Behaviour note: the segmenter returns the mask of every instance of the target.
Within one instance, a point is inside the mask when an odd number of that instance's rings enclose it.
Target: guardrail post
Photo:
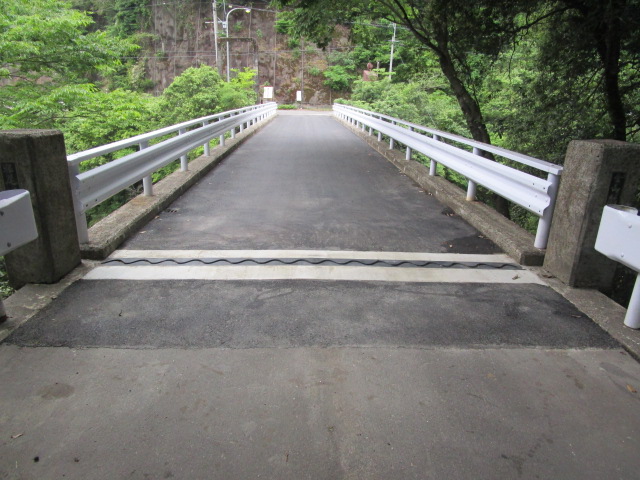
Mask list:
[[[408,146],[406,148],[406,154],[405,158],[407,161],[411,160],[412,153],[412,149]],[[414,128],[413,127],[409,127],[410,131],[413,132],[414,130]]]
[[[219,137],[219,143],[221,147],[224,147],[225,145],[225,133],[222,133]]]
[[[372,134],[373,130],[372,127],[369,127],[369,136],[372,136],[373,132]]]
[[[69,174],[71,190],[74,208],[74,213],[76,225],[76,231],[79,244],[89,243],[88,227],[86,215],[79,199],[77,180],[77,176],[79,173],[79,164],[69,164]]]
[[[210,143],[208,140],[204,145],[204,155],[206,156],[210,156]],[[209,124],[209,121],[205,120],[202,125],[204,127]]]
[[[394,147],[394,140],[391,136],[390,139],[389,149],[392,150]],[[392,125],[396,125],[397,123],[394,121],[392,121]]]
[[[551,184],[547,192],[550,198],[550,204],[544,211],[543,215],[539,219],[534,243],[534,247],[541,249],[546,249],[554,211],[560,180],[560,176],[550,173],[549,172],[547,179]]]
[[[152,177],[153,176],[149,175],[142,178],[143,183],[143,188],[144,196],[153,196],[153,186]],[[140,151],[149,147],[149,141],[143,141],[139,143],[139,151]]]
[[[188,170],[188,159],[187,155],[182,155],[180,158],[181,164],[181,168],[179,169],[183,172],[189,171]],[[182,135],[186,133],[186,129],[180,129],[179,131],[179,135]]]
[[[382,134],[379,130],[378,132],[378,136],[377,138],[380,143],[382,140]]]
[[[468,179],[468,182],[466,198],[467,201],[475,201],[477,196],[477,183],[472,180]],[[482,152],[478,147],[473,147],[473,154],[475,155],[482,156]]]
[[[53,130],[5,130],[0,133],[0,190],[24,189],[30,192],[38,234],[37,239],[7,254],[5,260],[11,284],[17,289],[27,283],[55,283],[80,263],[80,251],[74,205],[72,186],[63,136],[61,132]]]
[[[430,160],[429,173],[430,176],[436,176],[437,174],[437,162],[431,158]],[[440,141],[441,140],[439,136],[437,135],[433,135],[433,139],[436,141]]]

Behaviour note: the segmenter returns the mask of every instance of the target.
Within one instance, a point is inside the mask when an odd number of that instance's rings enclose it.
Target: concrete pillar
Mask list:
[[[572,141],[568,147],[544,264],[544,268],[565,283],[572,286],[596,288],[610,290],[616,267],[616,263],[595,251],[594,246],[604,206],[608,204],[633,205],[640,182],[640,145],[612,140],[591,140],[587,141]]]
[[[25,189],[30,192],[39,236],[36,240],[6,255],[5,260],[10,282],[17,289],[27,283],[55,283],[80,263],[80,249],[77,236],[64,139],[61,132],[54,130],[0,130],[0,189]]]

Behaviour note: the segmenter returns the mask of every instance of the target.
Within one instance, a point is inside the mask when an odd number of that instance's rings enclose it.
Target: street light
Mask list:
[[[251,8],[240,7],[236,7],[229,10],[226,15],[225,21],[221,21],[223,27],[227,38],[226,43],[227,64],[226,68],[226,72],[227,82],[231,81],[230,80],[230,61],[229,30],[229,26],[228,22],[229,20],[229,16],[233,11],[240,10],[244,10],[245,13],[251,13]]]

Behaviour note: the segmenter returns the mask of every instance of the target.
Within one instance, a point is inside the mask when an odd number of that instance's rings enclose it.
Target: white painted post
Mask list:
[[[435,160],[431,159],[430,160],[429,176],[436,176],[437,174],[437,163]],[[433,139],[437,141],[440,141],[440,137],[437,135],[433,135]]]
[[[69,171],[71,187],[75,213],[76,228],[79,244],[85,244],[89,242],[88,227],[85,213],[79,198],[77,175],[79,174],[79,164],[69,164]]]
[[[534,245],[535,248],[546,249],[554,210],[557,196],[560,177],[552,173],[549,173],[547,179],[551,184],[548,189],[547,193],[550,198],[550,203],[544,211],[542,216],[539,220]]]
[[[625,316],[624,325],[630,328],[636,329],[640,329],[640,274],[638,274],[632,294],[628,305],[627,312]]]
[[[153,188],[152,175],[144,176],[142,180],[143,182],[143,192],[144,196],[153,196]],[[139,143],[139,149],[140,151],[149,147],[149,140],[144,140]]]
[[[468,183],[466,199],[468,201],[475,201],[477,196],[477,184],[473,181],[469,179],[468,178]],[[476,155],[480,156],[482,155],[482,151],[478,148],[477,147],[473,147],[473,154]]]
[[[208,140],[204,145],[204,155],[206,156],[210,156],[210,143]],[[210,123],[206,120],[204,122],[203,120],[202,126],[204,127]]]
[[[187,155],[183,155],[180,157],[181,165],[180,171],[184,172],[188,171],[188,159]],[[179,131],[179,135],[182,135],[186,133],[186,129],[180,129]]]
[[[411,160],[412,153],[412,149],[411,148],[407,146],[406,149],[406,155],[405,159],[408,161]],[[414,131],[414,127],[410,127],[410,131],[412,132]]]
[[[378,141],[381,142],[382,140],[382,134],[379,130],[378,132]]]
[[[394,147],[394,139],[392,138],[390,138],[390,141],[389,150],[392,150]],[[396,122],[394,121],[391,122],[393,123],[391,124],[396,125]]]

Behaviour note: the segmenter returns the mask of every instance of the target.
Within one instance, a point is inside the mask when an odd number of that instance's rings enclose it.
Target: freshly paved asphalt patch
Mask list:
[[[610,348],[619,346],[596,325],[550,288],[539,285],[427,284],[381,282],[343,282],[281,280],[277,281],[210,282],[206,281],[80,281],[70,287],[47,308],[16,331],[6,342],[24,346],[115,347],[251,348],[321,346],[352,346],[451,347],[514,346],[568,348]]]
[[[286,249],[366,250],[477,253],[493,253],[499,251],[493,243],[481,237],[477,231],[429,196],[380,155],[329,116],[279,116],[245,143],[212,172],[145,227],[121,248],[140,249]]]

